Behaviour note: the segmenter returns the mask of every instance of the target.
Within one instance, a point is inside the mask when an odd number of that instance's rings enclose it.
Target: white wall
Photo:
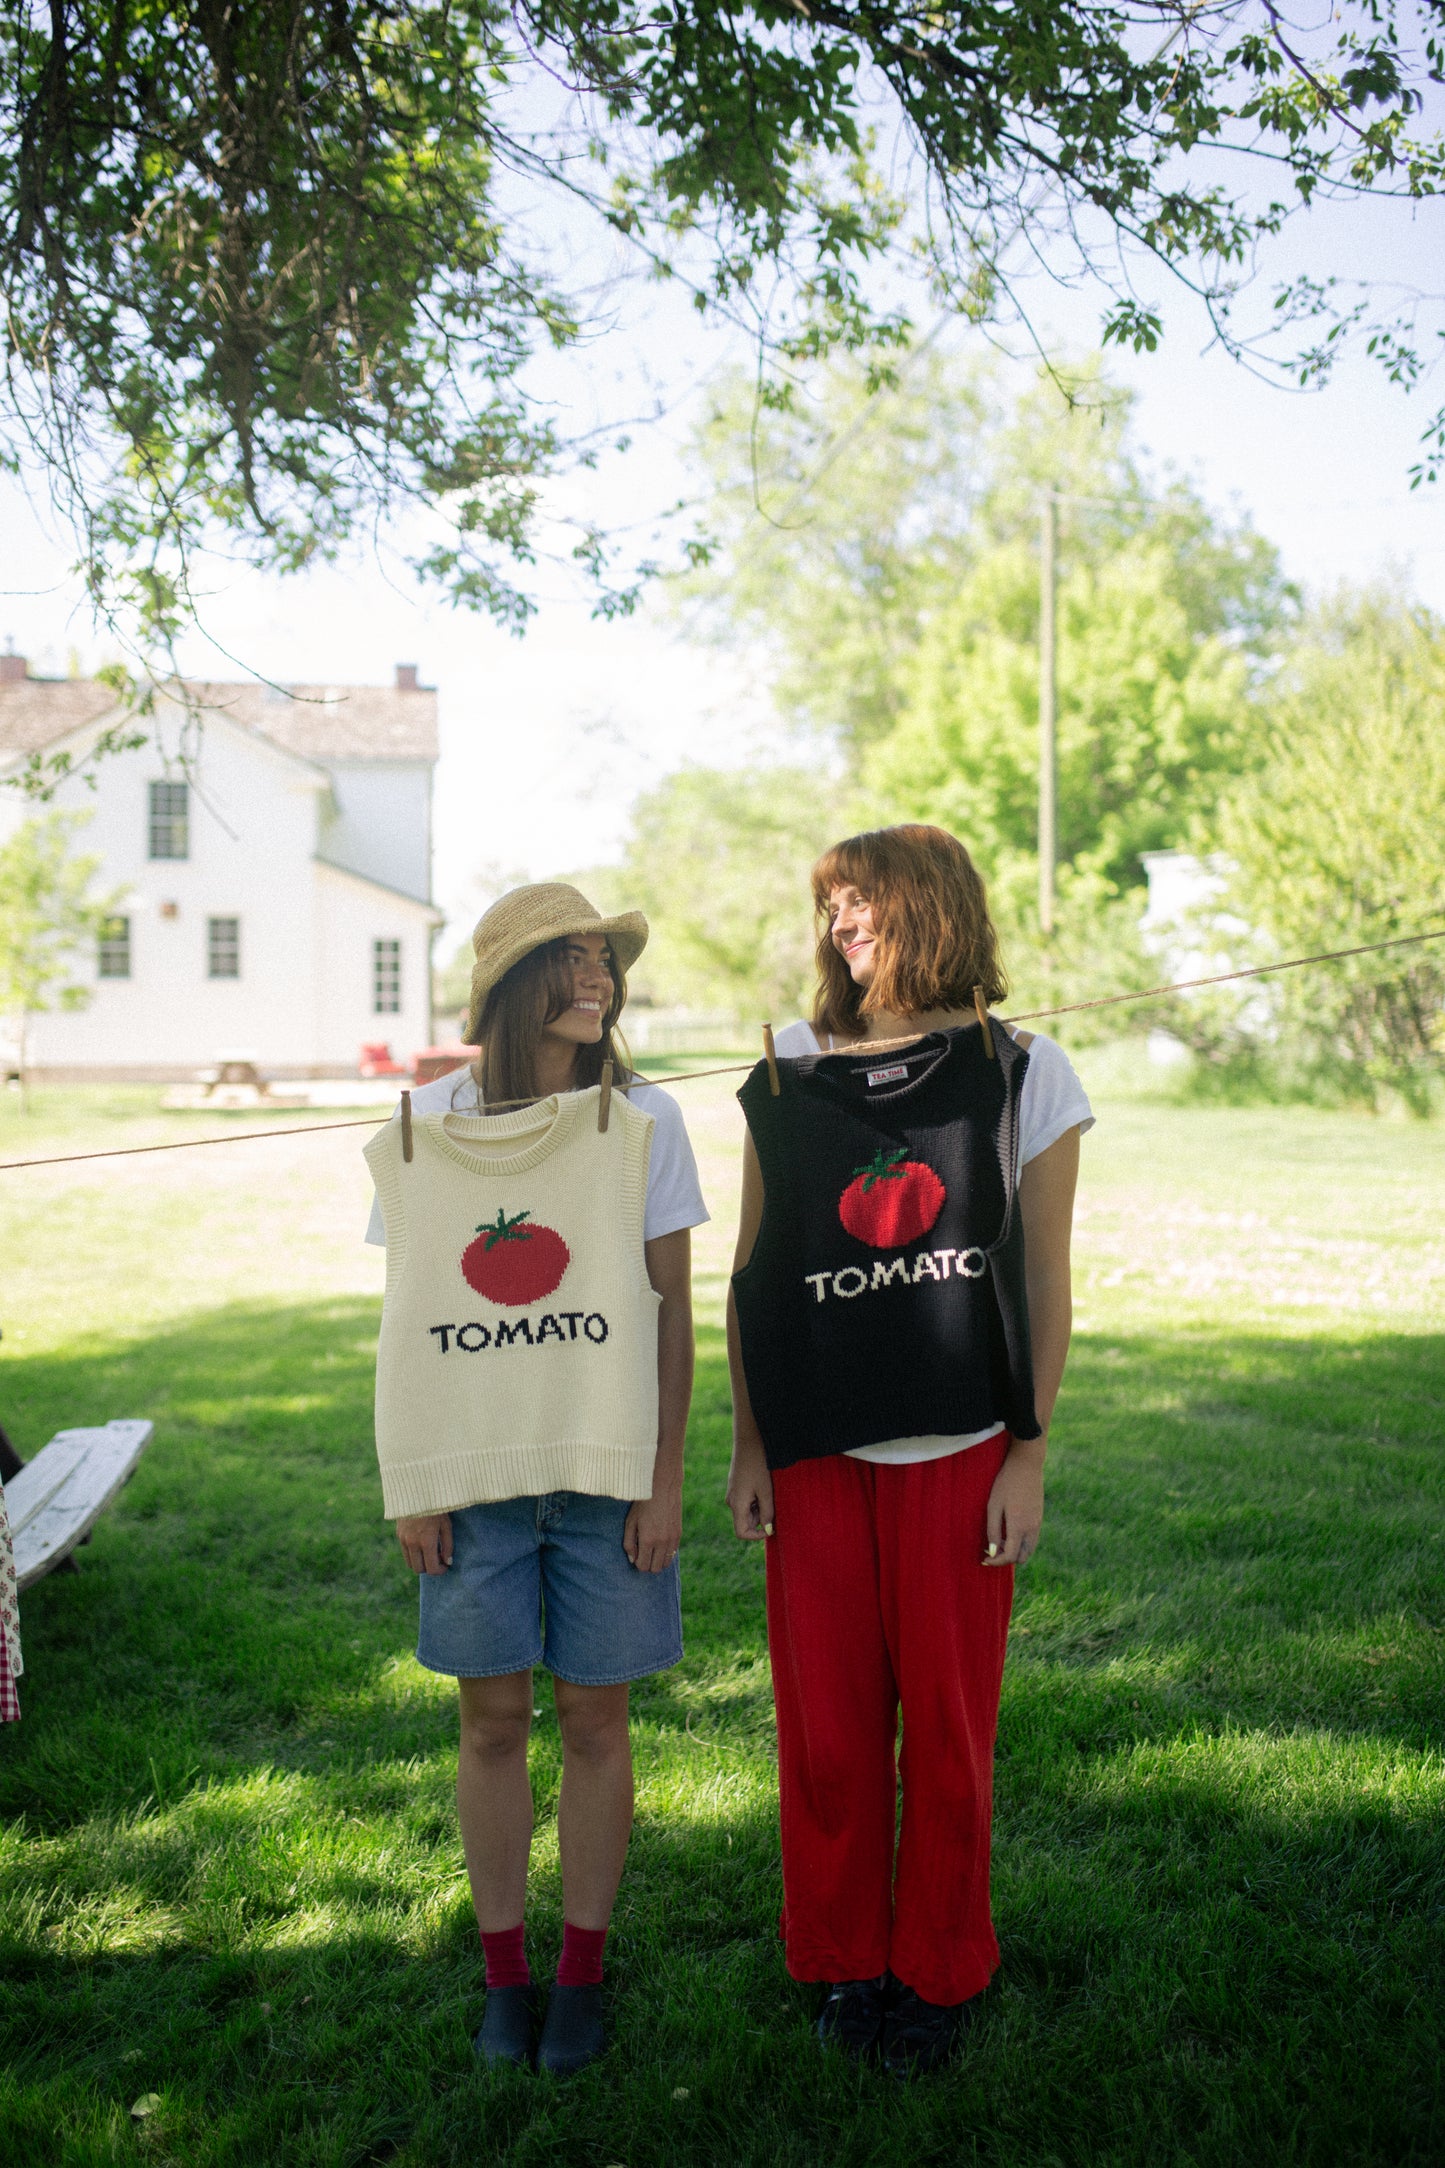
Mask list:
[[[1230,881],[1231,861],[1221,852],[1202,858],[1184,850],[1142,854],[1148,882],[1148,901],[1139,925],[1144,944],[1160,961],[1161,975],[1172,981],[1200,980],[1262,960],[1248,922],[1237,914],[1218,907]],[[1232,990],[1238,1023],[1245,1029],[1267,1037],[1272,1034],[1277,995],[1267,982],[1258,982],[1250,992],[1243,985]],[[1187,1049],[1167,1032],[1155,1031],[1149,1035],[1150,1060],[1168,1066],[1188,1058]],[[1185,1001],[1205,998],[1204,989],[1184,994]]]
[[[86,1009],[41,1016],[32,1026],[31,1058],[38,1066],[195,1067],[222,1049],[253,1049],[261,1063],[310,1062],[315,1035],[313,884],[309,877],[323,776],[222,721],[210,719],[198,751],[189,802],[189,856],[182,861],[149,859],[149,783],[167,778],[154,745],[109,758],[101,765],[95,792],[74,780],[57,793],[56,805],[88,815],[75,848],[102,858],[97,890],[122,890],[119,907],[131,920],[131,978],[100,981],[93,956],[82,959],[74,975],[93,989]],[[230,915],[240,919],[241,976],[231,981],[207,976],[207,920]]]
[[[387,1042],[397,1059],[405,1059],[430,1042],[430,937],[436,913],[320,862],[313,867],[316,901],[317,1063],[330,1068],[354,1066],[363,1042]],[[373,1004],[373,941],[393,938],[401,941],[401,1011],[377,1014]]]
[[[331,800],[322,810],[319,850],[327,860],[425,902],[431,898],[431,772],[429,764],[380,762],[348,763],[328,758],[324,764],[331,777]]]
[[[1149,930],[1167,930],[1215,900],[1224,887],[1228,870],[1226,862],[1217,854],[1206,860],[1184,849],[1144,853],[1142,859],[1148,884],[1147,901],[1142,923]]]
[[[428,1043],[430,906],[320,862],[317,852],[329,778],[321,766],[296,759],[221,718],[208,717],[194,762],[189,801],[189,857],[156,861],[149,858],[149,783],[168,779],[155,745],[104,760],[93,792],[77,779],[62,786],[54,803],[87,816],[73,847],[102,860],[96,891],[120,890],[131,928],[131,977],[101,980],[93,952],[77,959],[73,977],[91,990],[86,1008],[34,1018],[28,1057],[37,1068],[190,1073],[225,1051],[246,1052],[271,1071],[301,1073],[354,1068],[363,1041],[388,1040],[400,1058]],[[413,878],[426,857],[428,772],[392,769],[379,790],[356,789],[363,829],[386,809],[401,835],[394,867]],[[372,941],[379,938],[402,941],[402,1011],[374,1013]],[[213,916],[240,920],[240,977],[233,980],[209,978],[207,922]],[[32,810],[10,793],[0,793],[0,835],[9,832]]]

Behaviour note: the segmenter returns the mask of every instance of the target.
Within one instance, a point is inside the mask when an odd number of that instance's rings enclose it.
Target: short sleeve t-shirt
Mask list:
[[[1084,1133],[1096,1122],[1081,1082],[1062,1046],[1041,1034],[1033,1034],[1028,1048],[1029,1062],[1020,1093],[1018,1170],[1076,1126]],[[854,1449],[847,1457],[896,1464],[943,1458],[997,1434],[1001,1425],[995,1424],[984,1430],[959,1437],[919,1437],[898,1439]],[[808,1056],[823,1050],[810,1025],[799,1021],[778,1032],[775,1042],[777,1054],[792,1057]]]
[[[629,1103],[655,1120],[645,1206],[644,1239],[648,1241],[707,1222],[710,1216],[702,1197],[693,1153],[680,1108],[670,1094],[656,1086],[637,1084],[628,1088]],[[415,1114],[456,1112],[474,1115],[483,1111],[475,1078],[469,1066],[412,1090],[412,1106]],[[374,1195],[365,1241],[385,1247],[385,1228],[379,1200]]]

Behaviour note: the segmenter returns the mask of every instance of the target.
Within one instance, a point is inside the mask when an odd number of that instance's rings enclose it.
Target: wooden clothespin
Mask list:
[[[409,1089],[403,1089],[400,1096],[401,1104],[401,1128],[403,1160],[407,1163],[411,1163],[413,1159],[413,1132],[411,1094]]]
[[[762,1034],[764,1054],[767,1065],[771,1095],[780,1097],[781,1087],[772,1028],[770,1023],[764,1022],[762,1026]]]
[[[609,1058],[601,1067],[597,1126],[599,1134],[608,1131],[614,1068],[613,1063]]]
[[[974,1004],[982,1032],[984,1050],[987,1058],[992,1059],[996,1058],[987,1005],[983,988],[977,985],[974,990]]]

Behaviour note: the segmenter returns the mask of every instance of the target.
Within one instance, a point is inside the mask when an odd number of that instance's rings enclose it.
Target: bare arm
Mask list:
[[[1025,1240],[1027,1297],[1032,1349],[1036,1410],[1044,1432],[1037,1440],[1014,1440],[989,1496],[986,1565],[1022,1564],[1037,1547],[1044,1514],[1043,1475],[1048,1430],[1062,1380],[1071,1335],[1072,1313],[1070,1256],[1073,1212],[1079,1165],[1080,1130],[1074,1126],[1022,1169],[1018,1198]]]
[[[763,1442],[752,1411],[741,1355],[741,1344],[733,1292],[729,1286],[726,1311],[727,1339],[733,1410],[734,1442],[726,1496],[737,1536],[745,1540],[757,1540],[772,1533],[774,1510],[771,1478],[767,1468]],[[733,1270],[740,1270],[750,1259],[761,1223],[764,1193],[761,1172],[750,1133],[744,1135],[741,1209]]]
[[[671,1563],[680,1547],[684,1450],[694,1371],[694,1337],[691,1298],[691,1233],[687,1228],[645,1243],[645,1259],[650,1282],[662,1299],[658,1319],[659,1424],[651,1496],[632,1505],[624,1529],[623,1545],[629,1559],[640,1571],[661,1572]]]
[[[1022,1170],[1019,1195],[1025,1242],[1027,1293],[1037,1414],[1047,1432],[1063,1377],[1072,1330],[1071,1261],[1072,1222],[1080,1158],[1080,1130],[1074,1126]]]

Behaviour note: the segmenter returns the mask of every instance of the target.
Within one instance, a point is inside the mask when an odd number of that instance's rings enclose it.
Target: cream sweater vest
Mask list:
[[[658,1427],[657,1318],[660,1300],[647,1279],[642,1238],[653,1121],[614,1093],[607,1132],[598,1134],[596,1087],[495,1116],[425,1115],[414,1121],[414,1159],[403,1162],[399,1119],[394,1118],[365,1148],[386,1221],[387,1271],[376,1380],[376,1432],[386,1516],[457,1509],[473,1503],[570,1490],[634,1501],[650,1496]]]

